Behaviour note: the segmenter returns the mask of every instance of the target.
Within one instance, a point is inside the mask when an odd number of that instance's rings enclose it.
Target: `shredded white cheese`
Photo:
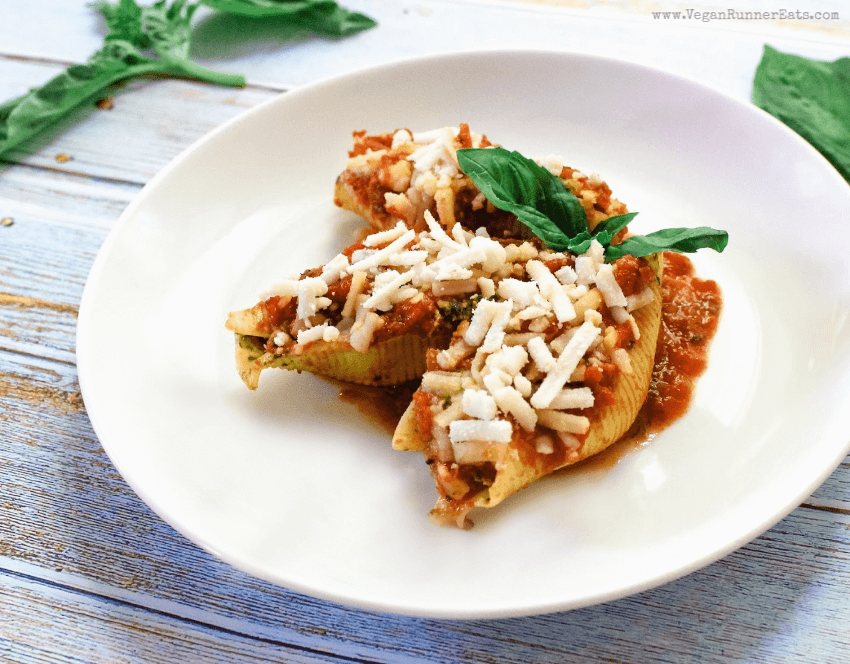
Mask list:
[[[509,443],[512,438],[513,429],[509,420],[457,420],[452,422],[449,427],[449,437],[452,443],[467,441],[490,441],[500,443]]]
[[[463,412],[473,418],[483,420],[491,420],[496,417],[497,409],[496,402],[492,396],[485,391],[476,389],[468,389],[463,392],[462,400]]]
[[[535,393],[531,396],[531,404],[535,409],[547,408],[567,381],[579,362],[591,345],[599,336],[599,329],[591,323],[585,321],[578,329],[558,358],[554,367],[548,374]]]
[[[596,284],[602,294],[606,304],[609,308],[614,307],[623,307],[627,306],[627,300],[613,274],[613,268],[611,264],[602,264],[598,268],[596,276]]]
[[[375,247],[385,243],[390,242],[404,235],[408,230],[404,223],[398,222],[395,227],[385,231],[374,233],[366,237],[363,242],[364,246],[369,247]]]
[[[297,297],[297,319],[288,334],[280,330],[272,337],[276,346],[285,346],[295,339],[299,344],[342,339],[359,352],[367,352],[384,320],[381,314],[403,302],[480,295],[469,321],[459,326],[451,346],[435,355],[440,371],[425,372],[420,390],[432,396],[435,447],[441,460],[455,459],[458,463],[497,459],[512,438],[514,424],[532,432],[539,424],[556,432],[571,458],[582,444],[575,436],[588,432],[589,418],[568,411],[590,409],[595,403],[591,388],[566,385],[582,381],[586,367],[611,361],[626,375],[632,371],[629,352],[617,346],[617,329],[606,328],[601,311],[604,303],[617,325],[629,324],[636,340],[640,335],[632,312],[652,302],[655,296],[650,288],[626,297],[615,277],[612,265],[604,262],[604,247],[594,239],[585,253],[570,260],[564,253],[537,249],[533,243],[491,239],[485,227],[469,232],[454,220],[454,183],[461,177],[456,158],[458,128],[445,128],[431,132],[413,134],[403,129],[393,134],[393,148],[414,143],[398,178],[411,172],[409,188],[387,193],[387,206],[409,221],[422,214],[427,230],[417,233],[402,222],[366,237],[350,259],[340,253],[324,266],[318,278],[288,278],[271,285],[266,296]],[[329,286],[351,274],[351,285],[340,313],[326,296]],[[385,150],[352,157],[348,167],[358,172],[376,168]],[[536,435],[534,445],[542,455],[555,451],[553,434]],[[538,163],[560,176],[563,159],[550,155]],[[553,273],[545,262],[571,260]],[[472,206],[480,208],[490,204],[479,194]],[[456,371],[462,362],[469,363],[470,370]],[[585,179],[585,175],[574,171],[572,178]],[[437,209],[438,220],[428,209]],[[474,146],[482,137],[473,135]]]

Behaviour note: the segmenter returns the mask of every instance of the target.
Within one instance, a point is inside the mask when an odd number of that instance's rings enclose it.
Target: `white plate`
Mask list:
[[[850,399],[850,271],[846,252],[834,246],[846,235],[850,186],[805,142],[763,112],[686,80],[627,63],[558,53],[496,52],[438,57],[385,66],[295,90],[249,111],[207,136],[161,172],[126,210],[94,263],[79,311],[78,372],[87,409],[102,444],[129,484],[158,514],[197,544],[254,575],[311,595],[380,611],[454,618],[509,616],[574,608],[619,597],[666,582],[712,562],[763,532],[806,498],[844,458],[849,442],[843,410]],[[355,129],[433,128],[462,122],[531,157],[560,153],[575,167],[602,174],[620,199],[641,213],[631,229],[646,232],[660,226],[713,226],[730,231],[729,249],[721,255],[703,251],[694,258],[700,273],[721,283],[726,305],[709,364],[688,414],[647,446],[610,463],[548,478],[480,518],[471,532],[437,528],[426,517],[436,495],[421,455],[392,451],[387,432],[338,399],[334,387],[309,375],[269,371],[256,394],[244,389],[233,367],[233,339],[222,327],[227,311],[252,305],[268,281],[323,263],[351,241],[361,223],[332,204],[332,189]]]

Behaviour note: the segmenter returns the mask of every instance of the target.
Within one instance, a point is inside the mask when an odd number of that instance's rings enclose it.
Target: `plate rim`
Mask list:
[[[102,447],[129,486],[159,517],[192,543],[238,569],[279,586],[325,600],[369,610],[404,615],[448,619],[500,618],[542,614],[585,607],[629,596],[674,581],[726,556],[770,529],[789,514],[832,474],[850,450],[850,439],[830,466],[826,467],[808,484],[807,488],[777,512],[771,522],[754,525],[738,537],[667,573],[579,601],[528,603],[514,610],[505,608],[465,611],[426,609],[376,602],[320,590],[290,580],[285,583],[255,566],[236,562],[216,551],[182,523],[178,523],[154,501],[150,500],[145,489],[129,478],[101,433],[99,406],[92,386],[96,380],[89,374],[90,357],[96,352],[89,343],[92,337],[91,320],[97,300],[97,289],[107,259],[124,228],[144,204],[148,194],[170,176],[192,154],[226,134],[236,125],[250,123],[252,118],[270,108],[328,86],[333,87],[341,82],[402,68],[474,57],[483,58],[523,56],[564,58],[641,71],[671,79],[678,86],[694,86],[723,99],[771,124],[805,149],[843,183],[843,178],[827,159],[795,132],[780,121],[756,106],[701,82],[657,68],[610,57],[568,51],[539,49],[478,49],[474,50],[412,56],[333,75],[275,95],[251,108],[246,109],[200,137],[165,165],[134,197],[109,231],[90,269],[80,301],[76,333],[77,371],[81,392],[92,427]]]

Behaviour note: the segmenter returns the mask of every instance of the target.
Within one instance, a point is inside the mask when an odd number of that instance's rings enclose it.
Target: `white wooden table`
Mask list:
[[[777,0],[636,2],[631,0],[508,3],[482,0],[351,0],[345,5],[376,17],[380,27],[350,38],[333,40],[197,13],[194,55],[203,65],[247,75],[247,88],[230,89],[174,79],[130,81],[107,111],[89,107],[0,162],[0,217],[13,220],[0,228],[0,662],[595,662],[850,662],[850,457],[792,514],[744,548],[686,578],[623,600],[567,613],[496,621],[442,621],[382,615],[331,604],[256,580],[207,554],[168,527],[128,488],[101,448],[87,418],[76,377],[74,340],[77,310],[86,276],[107,232],[139,189],[172,158],[221,122],[283,91],[340,72],[420,54],[499,47],[569,50],[630,60],[690,77],[746,101],[763,44],[823,60],[850,55],[850,10],[843,0]],[[104,33],[103,22],[84,0],[3,0],[0,15],[0,101],[16,96],[97,50]],[[708,20],[653,18],[652,11],[720,10],[733,3],[738,10],[836,12],[840,17],[827,20]]]

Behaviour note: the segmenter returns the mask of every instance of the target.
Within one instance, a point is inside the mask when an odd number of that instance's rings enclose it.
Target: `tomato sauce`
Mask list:
[[[662,284],[662,317],[652,377],[646,401],[628,436],[645,436],[661,430],[683,415],[689,406],[696,380],[706,370],[710,343],[716,332],[722,307],[722,298],[719,286],[714,281],[701,279],[696,276],[692,262],[687,256],[678,253],[664,252],[664,274]]]
[[[392,436],[404,412],[416,395],[419,384],[419,380],[407,382],[393,387],[377,387],[351,384],[327,378],[322,379],[337,385],[339,389],[339,398],[344,402],[354,405],[369,420],[382,427]]]
[[[620,286],[624,295],[629,296],[638,293],[653,279],[655,275],[653,270],[646,261],[635,257],[631,255],[625,255],[617,260],[613,265],[613,273],[616,280]]]
[[[376,331],[373,338],[373,343],[396,337],[400,337],[408,331],[415,328],[422,334],[430,332],[435,326],[435,314],[437,307],[434,299],[429,295],[425,295],[415,301],[407,300],[395,305],[391,310],[383,315],[384,325]]]
[[[662,318],[653,372],[647,398],[634,424],[618,443],[599,454],[582,462],[576,468],[612,467],[623,456],[683,415],[687,411],[697,379],[707,367],[709,346],[716,332],[722,307],[722,298],[719,286],[714,281],[701,279],[696,275],[691,260],[682,254],[666,252],[664,256],[664,274],[662,284]],[[415,395],[417,381],[397,388],[365,388],[361,386],[342,386],[339,394],[344,400],[356,404],[368,418],[385,426],[391,434],[405,409]],[[593,367],[585,377],[597,398],[604,399],[610,393],[614,366]],[[640,291],[646,276],[640,274],[640,266],[627,263],[622,267],[631,274],[634,281],[621,274],[626,282],[632,281],[632,291]],[[530,460],[538,456],[529,434],[521,441],[520,450]],[[428,370],[437,370],[436,349],[428,352]],[[555,450],[559,466],[565,454],[562,443],[556,440]],[[420,420],[419,425],[426,430],[430,429],[429,423]],[[429,408],[419,408],[423,412]]]

